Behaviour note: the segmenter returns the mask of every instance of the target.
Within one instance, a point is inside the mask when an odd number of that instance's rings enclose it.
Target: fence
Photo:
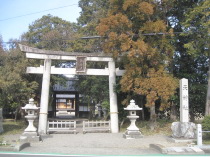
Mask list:
[[[62,120],[49,120],[48,123],[48,127],[47,131],[48,133],[53,132],[74,132],[72,133],[76,134],[76,121]]]
[[[197,144],[200,148],[203,144],[202,139],[202,133],[209,132],[210,134],[210,131],[202,131],[202,125],[201,124],[197,124]]]
[[[111,130],[110,125],[110,121],[83,121],[83,133],[90,132],[106,131],[110,132]]]

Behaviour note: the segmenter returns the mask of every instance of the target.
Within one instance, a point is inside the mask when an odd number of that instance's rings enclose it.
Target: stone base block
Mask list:
[[[24,143],[26,142],[22,143],[21,143],[17,145],[14,147],[14,151],[20,151],[27,147],[30,147],[30,143],[28,142]]]
[[[169,142],[178,143],[193,143],[198,139],[193,139],[179,138],[169,138],[167,139]]]
[[[41,141],[40,135],[39,137],[37,133],[38,132],[24,132],[20,137],[20,141],[23,142],[37,142]]]
[[[189,122],[173,122],[171,127],[172,133],[172,137],[175,138],[179,138],[192,139],[196,138],[196,127],[195,123]]]
[[[143,136],[140,131],[126,131],[124,135],[123,133],[123,138],[128,139],[134,139],[143,138]]]

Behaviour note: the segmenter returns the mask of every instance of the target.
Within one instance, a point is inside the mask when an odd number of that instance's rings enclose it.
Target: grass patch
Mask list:
[[[210,139],[204,139],[203,142],[203,144],[210,145]]]
[[[24,122],[26,121],[15,121],[17,122],[13,121],[7,121],[7,120],[3,122],[3,126],[4,132],[0,133],[0,141],[2,141],[4,136],[7,135],[17,134],[21,134],[27,126],[28,125]]]
[[[171,130],[171,126],[172,122],[168,120],[163,120],[159,119],[153,124],[152,124],[148,121],[138,121],[136,122],[136,126],[139,128],[143,135],[147,136],[151,135],[155,135],[156,134],[170,136],[172,134]],[[120,127],[121,132],[125,132],[127,128],[130,124],[130,123],[127,119],[124,124]],[[152,128],[154,129],[151,129]]]
[[[203,133],[203,144],[210,145],[210,133]]]
[[[15,135],[15,134],[19,134],[23,133],[24,129],[27,127],[27,123],[23,120],[15,121],[11,119],[11,120],[6,119],[6,120],[3,121],[3,126],[4,132],[0,133],[0,147],[6,147],[11,145],[13,141],[14,142],[18,142],[17,141],[16,139],[12,140],[11,141],[7,139],[6,136]],[[4,139],[6,138],[6,140]]]

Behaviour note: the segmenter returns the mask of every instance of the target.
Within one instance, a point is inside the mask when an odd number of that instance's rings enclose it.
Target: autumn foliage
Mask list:
[[[110,0],[111,5],[108,17],[101,19],[100,23],[97,27],[97,30],[100,35],[106,37],[104,41],[103,48],[104,52],[108,53],[112,53],[114,57],[125,57],[124,64],[126,71],[120,82],[123,92],[133,92],[136,94],[146,96],[146,106],[150,108],[155,105],[156,99],[161,101],[160,109],[162,110],[170,106],[169,102],[170,98],[174,93],[177,87],[178,81],[169,74],[168,67],[172,58],[173,52],[173,47],[170,43],[170,35],[153,35],[157,33],[169,34],[173,35],[173,31],[167,28],[166,21],[162,15],[160,8],[158,6],[158,2],[154,1],[132,0]],[[154,34],[150,35],[150,33]]]

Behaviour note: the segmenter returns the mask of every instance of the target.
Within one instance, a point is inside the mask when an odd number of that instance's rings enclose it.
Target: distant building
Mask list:
[[[89,112],[89,110],[87,104],[81,102],[80,103],[79,98],[83,97],[78,93],[80,92],[75,89],[75,82],[78,80],[74,79],[71,79],[67,80],[65,85],[61,85],[60,83],[54,85],[53,88],[53,101],[51,110],[49,107],[49,117],[51,118],[55,117],[59,117],[58,115],[69,115],[72,117],[87,117]],[[64,117],[66,116],[62,116]]]

